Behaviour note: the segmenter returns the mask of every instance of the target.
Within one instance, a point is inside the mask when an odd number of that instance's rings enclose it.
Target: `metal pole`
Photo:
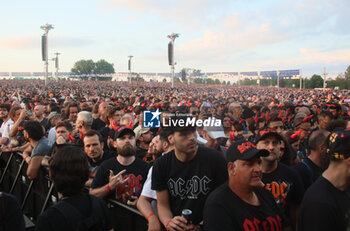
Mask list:
[[[129,82],[131,85],[132,80],[131,82],[131,60],[133,57],[134,56],[130,55],[127,57],[129,58],[128,62],[129,76]]]
[[[302,70],[300,70],[300,89],[302,89]]]
[[[326,83],[326,75],[327,75],[326,71],[326,67],[324,67],[324,71],[323,75],[324,75],[323,87],[323,91],[325,91]]]
[[[279,81],[280,75],[280,71],[277,71],[277,86],[279,89]]]
[[[179,34],[175,33],[170,34],[172,35],[168,35],[168,38],[170,38],[173,46],[172,59],[171,72],[172,84],[172,88],[174,88],[174,42],[177,37],[179,37]]]
[[[58,76],[59,64],[58,55],[59,55],[61,54],[57,52],[55,53],[56,57],[55,61],[56,73],[56,77],[58,81]]]
[[[45,68],[45,86],[47,86],[48,82],[48,34],[49,30],[54,28],[53,25],[51,25],[47,23],[46,25],[40,27],[41,29],[45,31],[46,39],[46,51]]]

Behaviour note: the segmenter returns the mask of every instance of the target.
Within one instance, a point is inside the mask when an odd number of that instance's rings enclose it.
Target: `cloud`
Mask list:
[[[16,37],[0,41],[0,47],[4,48],[13,49],[38,49],[40,46],[40,42],[38,45],[38,40],[39,38],[32,36],[24,36],[22,37]]]
[[[323,67],[323,66],[327,66],[348,65],[350,58],[350,49],[344,49],[328,51],[321,51],[317,49],[301,48],[299,52],[298,56],[292,58],[288,57],[276,59],[272,59],[261,61],[256,63],[257,69],[261,69],[264,67],[290,67],[301,68],[309,66],[315,66],[315,65]]]
[[[219,32],[212,30],[206,30],[203,36],[193,40],[179,47],[179,54],[185,59],[195,59],[199,57],[208,58],[206,57],[211,57],[211,59],[221,61],[235,53],[242,51],[252,50],[263,45],[271,44],[286,40],[291,36],[287,33],[282,34],[275,31],[271,30],[270,22],[267,20],[252,20],[249,22],[246,17],[235,13],[222,21],[220,27],[222,27],[221,31]]]
[[[198,26],[202,26],[208,23],[214,23],[217,19],[222,17],[222,15],[229,3],[225,0],[218,0],[214,1],[210,0],[170,0],[166,1],[162,0],[103,0],[100,5],[104,11],[116,10],[125,13],[125,9],[130,14],[155,15],[160,19],[169,22],[179,23],[187,27]],[[234,0],[238,2],[242,0]],[[217,14],[218,10],[221,14]]]
[[[41,36],[37,35],[30,35],[28,36],[14,37],[4,40],[0,41],[0,47],[2,48],[13,49],[40,49],[41,45]],[[81,47],[89,45],[92,43],[92,40],[84,38],[84,39],[72,37],[64,37],[59,35],[53,34],[49,34],[49,42],[50,46],[54,46],[55,48],[70,47]]]

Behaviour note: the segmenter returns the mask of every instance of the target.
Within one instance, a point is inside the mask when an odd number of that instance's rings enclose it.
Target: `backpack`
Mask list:
[[[80,213],[81,212],[68,202],[63,200],[57,203],[53,208],[57,209],[64,217],[67,223],[72,230],[79,231],[100,231],[104,230],[103,227],[105,223],[102,212],[100,203],[99,203],[98,199],[93,197],[89,195],[90,207],[90,212],[89,217],[85,217]]]

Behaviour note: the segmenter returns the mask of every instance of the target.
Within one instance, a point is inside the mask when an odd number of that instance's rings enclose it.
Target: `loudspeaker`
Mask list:
[[[131,59],[129,59],[128,62],[128,70],[131,71]]]
[[[47,52],[46,53],[47,49],[47,37],[44,33],[44,35],[42,35],[42,60],[45,61],[47,60],[46,54]]]
[[[55,60],[55,68],[58,69],[59,67],[58,57],[56,57]]]
[[[173,63],[173,43],[171,42],[169,42],[168,47],[168,57],[169,65],[171,66]]]

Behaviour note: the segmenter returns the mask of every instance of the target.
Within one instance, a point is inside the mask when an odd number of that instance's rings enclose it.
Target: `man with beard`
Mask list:
[[[24,160],[28,163],[27,174],[28,178],[32,180],[36,178],[42,163],[44,156],[49,156],[52,147],[49,143],[48,139],[44,135],[43,129],[45,129],[41,126],[39,122],[35,121],[27,121],[24,126],[24,136],[25,140],[29,142],[32,148],[32,151],[30,156],[24,152],[22,156]]]
[[[84,150],[88,157],[90,174],[89,176],[89,180],[87,181],[85,185],[89,187],[90,187],[93,179],[99,167],[104,161],[114,157],[113,153],[108,152],[103,150],[104,145],[101,134],[95,130],[90,130],[85,134],[83,139],[84,143]]]
[[[253,143],[244,140],[240,140],[233,143],[227,151],[227,156],[229,177],[229,181],[222,185],[212,192],[206,201],[204,209],[204,227],[206,231],[247,230],[283,230],[287,230],[288,224],[283,213],[279,209],[272,196],[267,191],[263,189],[261,180],[262,176],[261,161],[260,157],[269,155],[268,150],[258,150]]]
[[[139,197],[150,166],[140,159],[135,157],[136,153],[135,134],[131,128],[123,126],[115,131],[115,145],[118,155],[116,158],[112,158],[105,161],[101,164],[97,172],[91,185],[90,194],[108,199],[114,199],[130,206],[135,206]],[[112,212],[117,215],[113,221],[118,228],[118,230],[126,230],[130,225],[133,226],[132,213],[122,209],[118,206],[113,208],[117,211]]]
[[[8,104],[1,104],[0,107],[0,118],[2,121],[2,123],[0,129],[0,144],[7,144],[9,141],[9,132],[14,122],[11,119],[9,115],[9,110],[10,112],[11,106]]]
[[[132,129],[122,125],[115,133],[115,146],[117,150],[118,156],[110,159],[101,164],[96,174],[91,186],[90,193],[98,197],[113,198],[129,205],[134,205],[141,192],[143,184],[147,177],[148,170],[150,166],[143,161],[135,157],[136,153],[135,134]]]
[[[326,145],[325,141],[330,133],[326,130],[318,130],[313,132],[310,136],[309,141],[310,155],[303,160],[297,163],[294,168],[299,174],[304,184],[304,188],[306,189],[322,174],[323,170],[327,167],[326,150]]]
[[[203,219],[203,207],[206,199],[210,192],[227,180],[227,172],[226,163],[223,156],[217,151],[209,148],[197,146],[197,138],[196,127],[186,122],[192,117],[180,116],[169,117],[170,126],[167,127],[172,131],[168,136],[170,144],[174,145],[174,150],[158,158],[153,165],[152,180],[152,189],[156,190],[158,214],[161,222],[167,230],[199,230],[199,226]],[[186,209],[191,210],[192,214],[190,218],[185,219],[182,215],[182,211]]]
[[[280,149],[282,138],[276,131],[270,128],[260,129],[256,137],[256,145],[258,149],[265,149],[269,151],[269,155],[265,157],[261,157],[262,161],[262,170],[263,174],[262,179],[265,188],[270,191],[279,207],[290,220],[293,227],[296,227],[296,217],[299,206],[301,202],[304,191],[304,187],[299,175],[291,168],[279,162],[281,153]]]

